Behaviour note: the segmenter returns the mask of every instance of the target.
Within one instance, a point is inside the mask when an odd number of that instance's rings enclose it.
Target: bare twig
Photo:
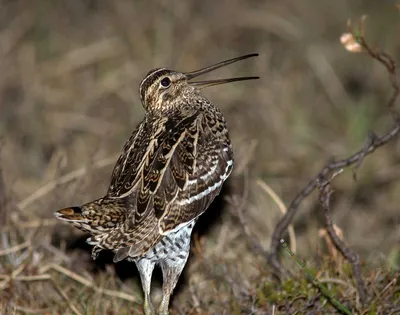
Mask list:
[[[26,264],[21,264],[18,268],[12,271],[11,275],[6,277],[5,280],[1,281],[0,284],[0,290],[2,290],[8,287],[10,282],[11,281],[15,279],[18,275],[22,273],[26,266]]]
[[[281,267],[278,257],[278,250],[280,246],[280,240],[292,221],[302,201],[318,187],[318,183],[325,181],[334,172],[340,169],[348,167],[355,164],[357,169],[357,163],[368,155],[372,153],[378,148],[386,144],[397,136],[400,130],[400,124],[399,113],[394,109],[394,105],[397,99],[400,90],[397,78],[396,65],[393,59],[387,53],[371,49],[364,39],[364,34],[363,29],[357,32],[352,29],[349,29],[367,54],[382,64],[387,69],[393,90],[392,94],[387,104],[393,119],[393,126],[388,132],[381,136],[370,136],[364,147],[347,158],[327,164],[315,177],[311,179],[305,187],[298,193],[289,206],[286,213],[282,217],[276,226],[272,236],[270,251],[268,258],[269,262],[279,276]]]
[[[323,238],[326,243],[327,248],[330,256],[335,263],[338,268],[342,265],[343,259],[343,257],[338,255],[340,254],[341,255],[337,249],[332,241],[326,228],[321,228],[319,231],[319,236]],[[343,239],[343,233],[341,229],[336,225],[333,225],[335,232],[342,241]]]
[[[53,226],[57,224],[59,222],[55,219],[37,219],[26,221],[22,221],[18,215],[17,214],[10,217],[11,221],[16,225],[17,225],[20,230],[27,229],[35,229],[41,227]],[[6,226],[4,230],[8,233],[13,227],[11,226]]]
[[[257,238],[252,235],[251,230],[248,226],[247,221],[244,216],[243,211],[246,205],[247,199],[248,201],[249,187],[248,171],[247,168],[244,172],[244,186],[242,196],[236,196],[238,195],[230,196],[226,197],[226,201],[231,204],[234,210],[233,213],[239,220],[249,244],[251,245],[256,252],[263,256],[266,256],[266,251],[262,245]]]
[[[19,311],[24,314],[51,314],[52,309],[51,308],[37,309],[33,309],[25,307],[24,307],[14,304],[15,310]],[[0,310],[1,312],[1,308],[0,306]]]
[[[88,168],[84,167],[73,171],[59,178],[48,183],[39,189],[17,204],[18,208],[22,210],[33,202],[54,190],[57,186],[65,184],[78,178],[84,176],[87,172]],[[93,167],[96,168],[102,168],[110,165],[115,162],[117,156],[113,156],[97,161],[95,161]]]
[[[62,266],[55,264],[50,264],[46,266],[43,266],[40,270],[41,273],[47,272],[50,268],[82,284],[83,285],[92,289],[97,293],[126,300],[130,302],[137,302],[137,298],[129,294],[122,292],[115,291],[96,286],[93,282]]]
[[[283,215],[287,212],[287,208],[281,199],[270,186],[266,184],[263,180],[259,179],[258,178],[257,183],[273,200],[276,204],[280,210]],[[296,239],[294,227],[291,223],[288,228],[289,237],[290,241],[290,248],[293,253],[296,253]]]
[[[364,282],[362,278],[360,260],[358,254],[345,245],[345,244],[339,237],[336,233],[333,224],[330,214],[330,204],[331,196],[333,192],[330,185],[330,180],[339,173],[334,173],[331,178],[322,182],[317,185],[320,191],[320,202],[323,207],[325,215],[325,222],[326,228],[330,237],[332,241],[336,247],[349,262],[351,263],[355,280],[361,303],[365,304],[367,300],[367,295]]]
[[[40,70],[44,78],[50,78],[68,73],[85,66],[96,63],[102,60],[122,54],[124,49],[123,45],[118,37],[109,37],[68,52],[57,60],[44,63]]]
[[[6,29],[0,33],[0,55],[2,58],[11,52],[21,38],[30,30],[33,25],[34,21],[35,21],[31,13],[26,10],[26,11],[14,18]]]
[[[64,299],[68,305],[69,307],[75,315],[79,315],[83,314],[79,312],[77,308],[73,305],[67,294],[62,289],[62,288],[53,280],[51,281],[54,287],[58,292]]]
[[[51,280],[51,276],[48,274],[43,274],[41,275],[23,276],[19,276],[13,279],[15,281],[30,282],[34,281],[38,281]]]
[[[27,241],[26,242],[19,244],[9,248],[3,249],[5,250],[0,250],[0,257],[3,256],[22,250],[26,248],[31,244],[29,243],[31,242]]]
[[[332,278],[322,278],[318,280],[322,283],[333,283],[342,285],[346,287],[347,287],[350,285],[344,281],[340,279]]]

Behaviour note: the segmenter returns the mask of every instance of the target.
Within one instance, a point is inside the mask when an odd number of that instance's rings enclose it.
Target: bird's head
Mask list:
[[[194,78],[222,67],[247,58],[258,56],[258,54],[250,54],[221,62],[211,66],[195,71],[187,73],[183,73],[163,68],[158,68],[150,71],[142,81],[139,90],[142,104],[146,112],[162,113],[166,110],[179,107],[182,104],[187,104],[191,95],[198,93],[198,90],[205,87],[245,80],[257,79],[260,77],[238,77],[223,79],[200,81],[190,81]]]

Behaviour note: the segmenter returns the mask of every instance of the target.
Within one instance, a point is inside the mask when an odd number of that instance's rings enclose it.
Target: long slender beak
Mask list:
[[[185,74],[189,80],[204,74],[208,73],[217,69],[239,61],[260,55],[258,53],[254,53],[250,54],[223,61],[219,63],[191,72]],[[190,82],[191,85],[198,87],[206,87],[239,81],[258,79],[260,78],[256,76],[250,76],[248,77],[237,77],[225,79],[207,80],[204,81]]]

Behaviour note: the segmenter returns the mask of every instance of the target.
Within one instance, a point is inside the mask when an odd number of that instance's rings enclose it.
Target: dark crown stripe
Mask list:
[[[139,88],[140,92],[140,96],[143,101],[144,101],[146,92],[151,85],[159,78],[164,75],[170,72],[170,71],[164,68],[158,68],[150,71],[142,81]]]

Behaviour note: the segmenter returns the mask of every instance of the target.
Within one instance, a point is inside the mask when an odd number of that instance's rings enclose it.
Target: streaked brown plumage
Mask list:
[[[58,218],[69,222],[78,228],[92,234],[87,243],[94,245],[92,256],[96,258],[100,250],[107,249],[115,251],[114,262],[127,259],[135,262],[139,270],[145,295],[145,314],[154,314],[150,296],[151,275],[155,264],[161,264],[164,280],[163,287],[164,295],[160,307],[160,314],[167,314],[170,296],[186,263],[190,247],[190,236],[196,220],[207,208],[220,191],[223,183],[230,175],[233,165],[233,154],[225,119],[220,111],[200,93],[200,88],[230,82],[253,79],[258,77],[246,77],[196,82],[189,82],[193,78],[221,67],[257,55],[252,54],[225,61],[203,69],[186,74],[166,69],[155,69],[149,72],[140,84],[140,97],[146,113],[143,120],[126,143],[113,171],[110,187],[105,197],[78,207],[72,207],[59,210],[55,214]]]

